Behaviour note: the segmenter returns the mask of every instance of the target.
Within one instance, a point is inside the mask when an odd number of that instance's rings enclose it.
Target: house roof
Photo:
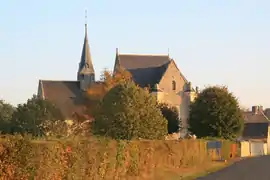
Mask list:
[[[265,123],[269,122],[267,118],[264,114],[260,112],[256,114],[251,111],[246,111],[248,112],[243,112],[244,119],[245,123],[261,123],[265,122]]]
[[[121,66],[122,66],[127,69],[135,69],[148,68],[152,68],[159,67],[169,62],[170,62],[170,57],[167,55],[147,55],[129,54],[119,54],[118,56]]]
[[[84,99],[82,91],[80,90],[80,86],[79,81],[58,81],[44,80],[40,80],[39,86],[40,85],[41,86],[43,98],[47,99],[58,107],[66,118],[74,119],[74,114],[84,115]]]
[[[267,138],[268,134],[268,128],[269,124],[268,122],[264,122],[262,123],[245,123],[244,129],[242,137],[244,139],[263,139]]]
[[[129,71],[132,75],[132,77],[136,84],[140,85],[142,87],[147,87],[148,85],[153,86],[157,83],[159,83],[160,80],[171,62],[171,60],[168,55],[147,55],[125,54],[119,54],[117,58],[118,62],[119,62],[120,66]]]

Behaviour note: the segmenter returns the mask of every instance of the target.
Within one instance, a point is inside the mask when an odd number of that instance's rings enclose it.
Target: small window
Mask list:
[[[172,84],[172,90],[176,90],[176,83],[173,79]]]

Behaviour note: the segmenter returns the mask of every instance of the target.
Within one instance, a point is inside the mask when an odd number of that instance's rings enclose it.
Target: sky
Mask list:
[[[28,0],[9,0],[1,2],[0,15],[0,98],[14,105],[23,103],[37,93],[38,79],[53,80],[75,80],[82,49],[84,34],[85,10],[87,10],[88,34],[94,68],[98,77],[104,68],[113,69],[116,47],[122,53],[157,54],[167,54],[169,48],[169,54],[176,62],[180,70],[193,85],[202,89],[210,85],[225,85],[239,100],[241,106],[249,108],[253,105],[262,105],[270,108],[270,78],[269,74],[270,62],[270,0],[229,0],[223,1],[215,0],[138,0],[134,1],[118,0],[48,0],[44,1]]]

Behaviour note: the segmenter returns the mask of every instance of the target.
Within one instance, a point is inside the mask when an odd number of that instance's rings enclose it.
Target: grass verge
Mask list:
[[[239,160],[237,159],[226,162],[213,162],[206,165],[202,167],[195,168],[195,169],[183,174],[184,175],[180,176],[180,180],[195,180],[197,178],[206,176],[211,173],[218,171],[226,167],[232,165],[235,161]],[[170,179],[173,180],[177,180],[175,179]],[[179,176],[178,179],[179,180]]]

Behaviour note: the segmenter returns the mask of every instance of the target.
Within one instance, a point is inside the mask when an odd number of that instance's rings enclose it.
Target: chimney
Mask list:
[[[252,106],[252,113],[255,114],[262,113],[263,111],[263,106]]]
[[[197,85],[195,91],[197,93],[199,93],[199,87]]]
[[[258,112],[261,113],[264,111],[263,106],[258,106]]]
[[[193,91],[192,90],[192,83],[190,82],[189,81],[187,85],[189,86],[187,87],[189,92]]]
[[[258,106],[252,106],[252,113],[254,114],[258,114]]]

